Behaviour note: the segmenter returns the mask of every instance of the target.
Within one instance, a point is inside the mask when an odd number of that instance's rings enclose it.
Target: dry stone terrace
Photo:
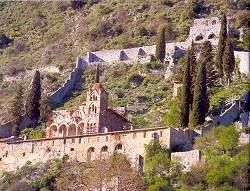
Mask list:
[[[52,159],[61,158],[66,154],[68,155],[70,160],[87,161],[97,159],[102,159],[110,155],[115,151],[123,153],[128,156],[132,163],[137,168],[143,168],[138,166],[144,159],[145,149],[145,145],[150,143],[153,140],[159,140],[161,144],[170,149],[178,145],[186,144],[192,141],[193,132],[189,130],[185,131],[178,130],[166,127],[157,127],[159,128],[141,129],[131,130],[96,134],[90,135],[73,136],[61,137],[47,138],[36,140],[27,140],[7,142],[0,143],[0,169],[9,171],[19,168],[29,161],[33,163],[42,162]],[[180,137],[181,135],[182,139],[177,139],[174,137]]]

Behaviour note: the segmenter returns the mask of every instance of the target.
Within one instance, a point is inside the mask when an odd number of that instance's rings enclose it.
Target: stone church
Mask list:
[[[47,129],[47,137],[60,137],[80,135],[91,134],[112,132],[116,131],[120,131],[124,129],[129,124],[127,119],[108,107],[108,94],[102,85],[99,81],[99,65],[97,65],[97,68],[95,80],[92,85],[89,89],[87,93],[87,100],[79,105],[78,109],[72,110],[63,110],[56,112],[54,112],[49,121],[49,125]]]

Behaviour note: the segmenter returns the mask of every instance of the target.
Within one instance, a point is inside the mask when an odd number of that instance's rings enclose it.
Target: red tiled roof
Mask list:
[[[109,109],[107,109],[107,110],[116,115],[123,119],[123,120],[128,122],[128,119],[114,111],[115,110]]]

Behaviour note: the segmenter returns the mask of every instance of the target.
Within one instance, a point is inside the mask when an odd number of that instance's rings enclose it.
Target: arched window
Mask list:
[[[94,159],[95,149],[94,147],[90,147],[87,151],[87,160],[89,161]]]
[[[95,105],[94,109],[94,113],[97,113],[97,107]]]
[[[214,39],[216,37],[215,34],[214,35],[213,33],[209,35],[208,38],[209,39]]]
[[[199,41],[203,40],[203,36],[202,35],[198,35],[195,39],[195,41]]]
[[[122,150],[122,144],[117,144],[115,148],[116,151],[121,150]]]
[[[108,151],[108,147],[106,146],[104,146],[101,148],[101,152],[107,152]]]

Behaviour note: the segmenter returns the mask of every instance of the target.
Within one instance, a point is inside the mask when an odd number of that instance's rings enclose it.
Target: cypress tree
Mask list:
[[[226,43],[227,35],[227,19],[225,14],[223,13],[221,21],[221,27],[219,36],[218,49],[216,60],[216,64],[218,72],[218,76],[220,79],[221,80],[223,76],[223,57]]]
[[[163,63],[165,58],[166,45],[165,42],[166,44],[165,35],[165,26],[162,26],[162,25],[158,27],[158,34],[156,46],[156,51],[155,53],[156,59]]]
[[[228,36],[225,49],[223,57],[223,69],[227,82],[228,87],[230,84],[230,77],[234,70],[235,66],[235,58],[233,48],[231,41],[231,40]]]
[[[195,82],[197,71],[197,67],[196,54],[194,45],[193,40],[191,46],[189,50],[189,54],[190,70],[191,81],[190,86],[190,99],[189,104],[190,102],[190,106],[192,109],[193,94],[194,90]]]
[[[50,98],[47,94],[43,93],[41,98],[40,105],[40,121],[42,122],[46,122],[49,114],[51,111],[51,102]]]
[[[23,88],[21,84],[18,84],[17,86],[16,93],[13,100],[11,104],[11,113],[13,120],[12,126],[13,124],[12,131],[12,135],[15,136],[18,134],[18,127],[20,124],[22,119],[22,115],[24,111],[23,108],[24,107],[23,100]]]
[[[100,71],[99,64],[97,64],[95,77],[95,81],[93,82],[98,83],[99,83],[100,73]]]
[[[202,60],[199,64],[196,78],[195,85],[193,102],[192,109],[190,117],[190,120],[191,126],[195,127],[204,123],[205,121],[205,116],[208,109],[207,105],[208,105],[207,89],[206,84],[206,60]]]
[[[213,59],[213,49],[210,41],[205,41],[203,44],[202,49],[201,56],[200,54],[200,59],[201,61],[204,60],[206,64],[206,76],[207,86],[210,87],[214,86],[214,85],[216,82],[218,75],[217,77],[217,73],[215,69],[215,65]]]
[[[190,67],[190,50],[188,53],[186,62],[184,72],[183,78],[182,95],[181,100],[181,104],[180,109],[181,107],[180,119],[181,127],[186,127],[188,126],[189,118],[190,99],[190,88],[191,84]]]
[[[40,116],[40,108],[41,90],[40,73],[38,69],[37,69],[34,76],[33,81],[31,85],[31,89],[29,91],[26,102],[26,114],[33,120],[38,121],[38,120]]]

